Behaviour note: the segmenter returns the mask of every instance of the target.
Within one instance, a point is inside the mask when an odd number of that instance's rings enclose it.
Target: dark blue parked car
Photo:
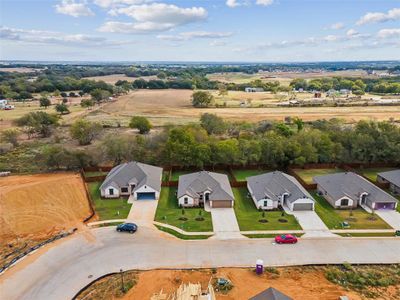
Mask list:
[[[119,232],[128,232],[133,234],[134,233],[137,231],[137,225],[133,223],[125,223],[118,225],[116,229]]]

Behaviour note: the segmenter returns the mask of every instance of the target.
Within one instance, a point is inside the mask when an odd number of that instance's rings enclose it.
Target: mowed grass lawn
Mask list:
[[[233,170],[233,174],[235,177],[236,181],[246,181],[246,178],[249,177],[258,175],[263,174],[269,172],[271,172],[271,170],[264,170],[256,169],[252,170],[248,169],[249,170]]]
[[[89,191],[92,199],[95,211],[99,218],[99,220],[123,219],[127,218],[132,204],[127,203],[127,199],[125,198],[109,199],[105,199],[101,198],[99,188],[102,182],[93,182],[88,184]]]
[[[241,231],[264,230],[300,230],[302,229],[294,217],[294,216],[286,214],[282,217],[282,211],[266,211],[264,218],[268,220],[267,224],[259,222],[260,219],[263,219],[262,212],[258,211],[252,199],[247,197],[248,192],[246,188],[233,188],[235,199],[234,209],[239,225]],[[279,219],[284,219],[288,221],[284,223],[279,222]]]
[[[321,175],[333,174],[334,173],[344,172],[345,171],[339,168],[330,168],[328,169],[294,169],[295,172],[308,184],[312,184],[313,182],[313,177]]]
[[[186,231],[195,232],[204,232],[213,231],[211,213],[206,211],[201,208],[189,208],[183,209],[178,206],[178,201],[176,195],[177,188],[167,187],[163,187],[161,191],[155,218],[156,221],[163,223],[172,225]],[[195,219],[199,217],[200,210],[201,212],[201,216],[204,220],[200,221]],[[188,219],[186,220],[179,220],[183,217]],[[182,215],[182,209],[185,212]]]
[[[382,167],[384,168],[374,168],[358,169],[357,171],[361,174],[366,177],[370,180],[374,182],[376,181],[377,177],[377,173],[390,171],[396,169],[394,168],[388,168]]]
[[[316,212],[329,229],[342,229],[341,223],[345,221],[349,223],[350,227],[349,229],[391,229],[391,227],[377,215],[375,213],[375,220],[370,220],[371,214],[367,212],[362,208],[352,209],[352,216],[350,216],[350,210],[341,210],[335,209],[321,196],[320,196],[315,192],[313,192],[312,195],[316,201],[315,210]]]

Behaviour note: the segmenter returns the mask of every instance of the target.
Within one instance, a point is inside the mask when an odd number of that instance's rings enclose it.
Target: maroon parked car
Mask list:
[[[275,242],[279,244],[293,244],[298,242],[298,240],[296,236],[289,234],[285,234],[287,235],[280,235],[275,237]]]

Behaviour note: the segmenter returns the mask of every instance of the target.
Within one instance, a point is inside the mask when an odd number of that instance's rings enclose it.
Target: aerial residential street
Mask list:
[[[276,245],[272,243],[272,239],[224,240],[183,241],[173,238],[151,229],[143,227],[134,235],[116,233],[114,227],[106,227],[92,230],[84,233],[79,233],[55,247],[54,246],[36,259],[19,262],[27,265],[19,270],[18,265],[3,273],[0,277],[0,292],[3,299],[70,299],[83,287],[98,277],[108,273],[131,269],[180,268],[199,268],[232,266],[245,267],[253,266],[258,258],[263,259],[265,264],[277,266],[284,265],[318,264],[341,263],[345,262],[354,263],[400,263],[400,238],[338,238],[316,239],[310,238],[302,239],[297,245]]]

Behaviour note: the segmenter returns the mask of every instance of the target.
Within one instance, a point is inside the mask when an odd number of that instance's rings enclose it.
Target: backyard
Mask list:
[[[207,212],[201,208],[189,208],[183,209],[178,206],[178,202],[176,196],[177,188],[173,187],[163,187],[161,191],[155,218],[156,221],[174,226],[186,231],[193,232],[209,232],[213,231],[211,213]]]
[[[373,182],[375,182],[377,178],[377,173],[390,171],[395,169],[396,168],[383,167],[381,168],[372,168],[358,169],[357,172],[367,178]]]
[[[322,175],[326,175],[340,172],[344,172],[345,171],[339,168],[323,168],[321,169],[294,169],[294,170],[298,176],[302,179],[308,184],[312,184],[313,182],[313,177]]]
[[[285,213],[283,217],[281,211],[267,211],[264,213],[257,210],[251,198],[247,197],[248,192],[246,188],[233,188],[235,199],[235,204],[234,206],[235,212],[239,225],[241,231],[264,230],[300,230],[302,229],[294,217]],[[260,222],[261,218],[267,220],[267,222]]]
[[[270,170],[266,170],[256,169],[250,170],[252,169],[244,169],[242,170],[238,169],[234,169],[236,170],[232,170],[234,176],[237,182],[238,181],[246,181],[246,178],[249,177],[258,175],[272,171]]]
[[[377,215],[375,214],[372,219],[372,214],[368,213],[364,209],[360,208],[353,209],[352,211],[348,210],[338,210],[333,208],[323,197],[319,196],[316,192],[312,192],[312,195],[316,201],[315,208],[316,212],[329,229],[342,229],[342,222],[348,222],[350,226],[349,229],[393,229]],[[352,216],[350,215],[352,212]]]
[[[99,220],[123,219],[127,218],[132,204],[127,203],[127,199],[125,198],[109,199],[105,199],[101,198],[99,188],[102,182],[91,182],[93,183],[88,183],[88,187],[93,203],[96,214]]]
[[[198,172],[199,171],[189,170],[181,170],[177,171],[173,171],[171,175],[171,181],[177,181],[179,180],[179,176],[189,174],[194,172]],[[211,172],[222,173],[228,175],[228,176],[231,181],[231,176],[229,172],[224,170],[206,170]]]

